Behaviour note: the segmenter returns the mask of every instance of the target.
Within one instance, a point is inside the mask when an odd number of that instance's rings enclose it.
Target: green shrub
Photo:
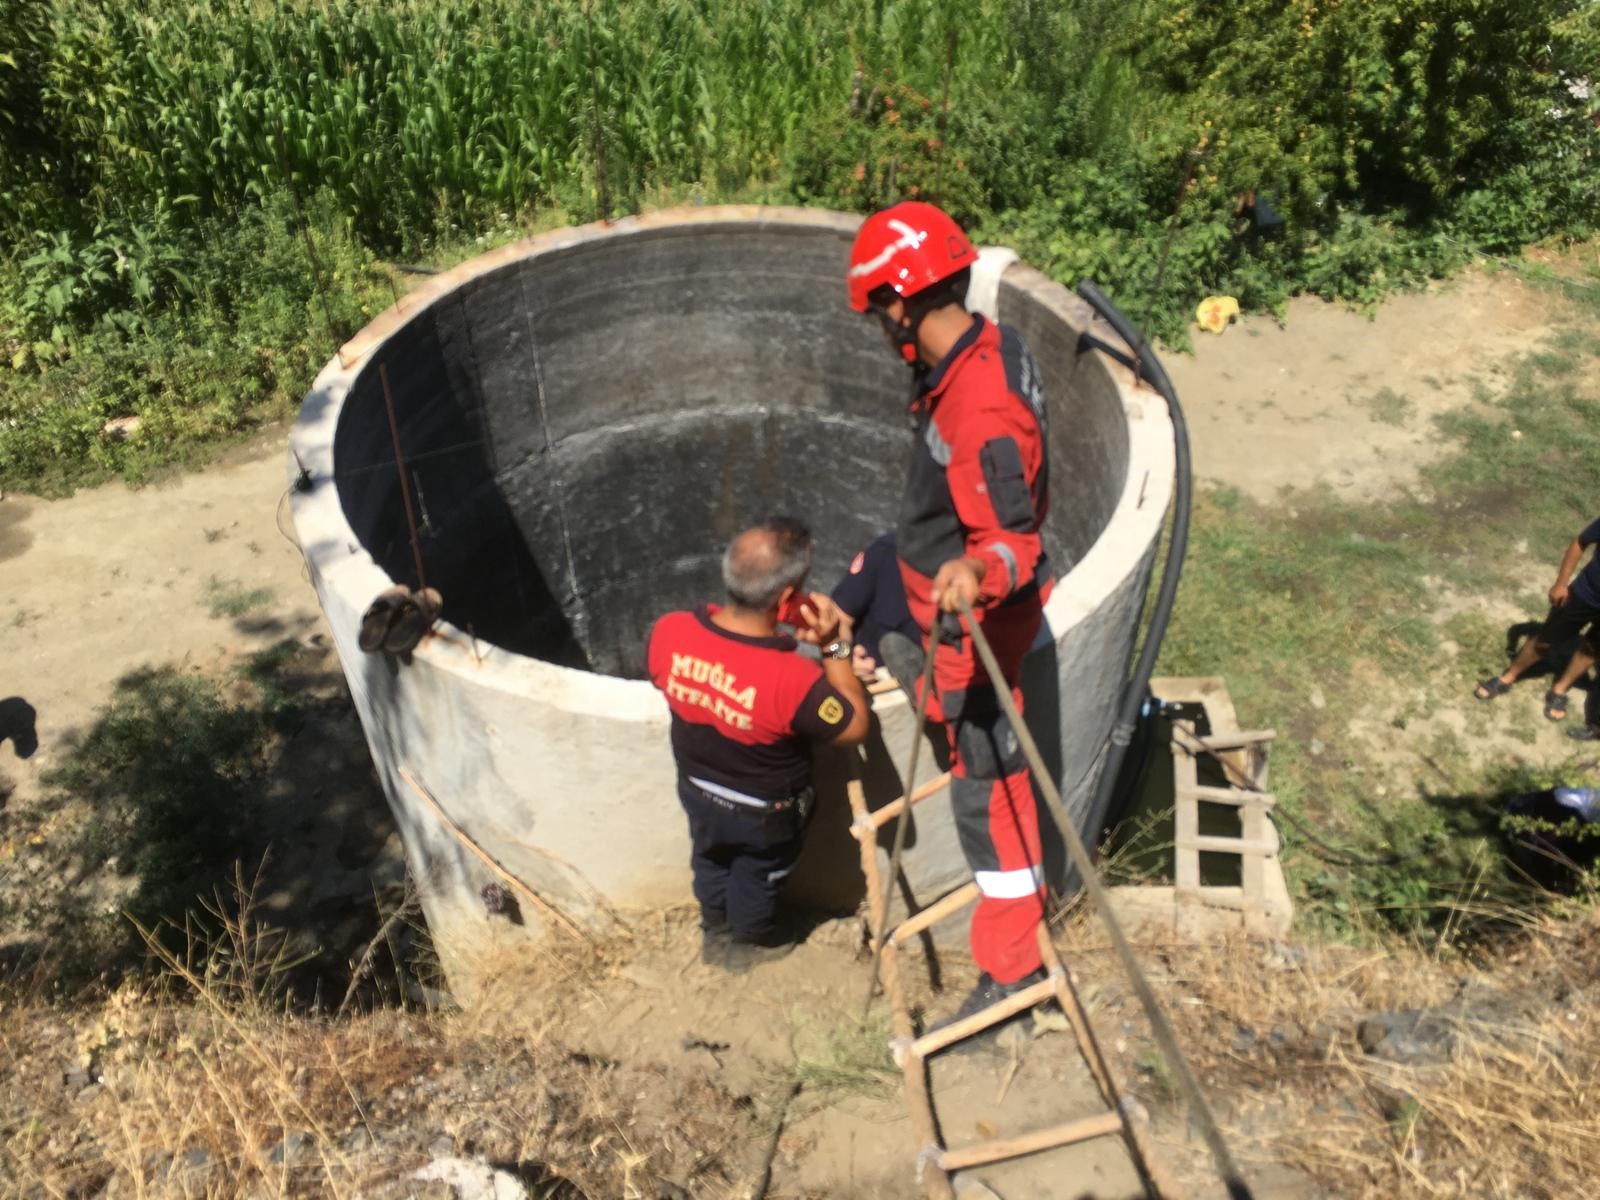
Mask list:
[[[1118,4],[1110,0],[877,0],[861,5],[807,5],[794,0],[256,0],[15,0],[0,13],[0,480],[41,482],[51,463],[135,473],[262,419],[298,393],[331,346],[308,302],[304,249],[289,236],[288,187],[319,200],[314,224],[345,272],[329,295],[340,326],[366,303],[372,255],[422,255],[550,209],[583,217],[639,207],[656,194],[793,200],[862,211],[913,194],[943,202],[986,240],[1004,240],[1069,285],[1090,275],[1152,331],[1181,343],[1198,299],[1217,291],[1266,308],[1303,289],[1360,304],[1452,269],[1478,249],[1501,253],[1547,235],[1580,236],[1600,226],[1599,88],[1600,8],[1586,0],[1408,0]],[[147,418],[143,445],[97,442],[105,417],[135,412]],[[1252,228],[1243,202],[1253,192],[1286,218],[1276,233]]]
[[[248,206],[233,221],[211,220],[183,234],[185,303],[112,308],[89,330],[13,351],[13,370],[0,366],[0,486],[57,490],[115,472],[139,480],[155,466],[184,459],[290,412],[338,343],[393,300],[390,284],[324,196],[312,203],[310,216],[326,287],[326,313],[288,197],[278,194],[263,206]],[[120,441],[102,433],[109,418],[141,417],[139,431]]]

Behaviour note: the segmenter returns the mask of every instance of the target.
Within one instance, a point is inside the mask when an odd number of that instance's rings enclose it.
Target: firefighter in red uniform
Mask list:
[[[968,1016],[1043,977],[1035,933],[1044,911],[1038,813],[1017,736],[999,708],[995,686],[1007,686],[1020,707],[1020,663],[1042,625],[1041,588],[1049,583],[1039,532],[1047,509],[1046,415],[1040,373],[1017,333],[965,309],[965,292],[976,251],[956,222],[930,203],[904,202],[867,218],[854,240],[848,274],[850,304],[856,311],[875,315],[891,344],[916,374],[909,412],[916,435],[896,532],[899,564],[912,616],[926,636],[934,621],[959,610],[958,597],[966,599],[993,648],[1005,678],[989,679],[969,637],[948,637],[938,647],[929,713],[949,728],[954,758],[951,793],[958,836],[981,893],[970,927],[971,951],[981,978],[956,1015]]]
[[[679,797],[689,822],[695,895],[700,904],[704,962],[737,971],[792,950],[793,938],[776,919],[778,893],[799,855],[812,802],[810,742],[858,745],[870,730],[870,703],[851,666],[851,644],[839,637],[840,613],[827,595],[800,591],[812,563],[812,542],[806,527],[790,518],[776,518],[740,534],[729,546],[722,563],[729,604],[662,615],[648,636],[647,663],[651,681],[664,693],[671,711],[671,739],[679,773]],[[820,647],[821,663],[796,653],[797,640]],[[778,635],[779,616],[797,629],[794,638]]]

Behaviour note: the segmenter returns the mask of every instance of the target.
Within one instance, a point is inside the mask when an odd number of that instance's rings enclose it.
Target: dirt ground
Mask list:
[[[1415,484],[1418,469],[1447,449],[1432,427],[1436,415],[1472,403],[1482,387],[1492,396],[1501,385],[1512,357],[1533,348],[1555,328],[1560,303],[1549,290],[1525,283],[1515,273],[1473,271],[1420,292],[1390,297],[1372,316],[1307,296],[1290,301],[1283,321],[1248,315],[1217,335],[1195,330],[1193,355],[1168,354],[1162,359],[1184,405],[1191,432],[1197,476],[1267,502],[1285,490],[1327,483],[1345,500],[1373,500]]]
[[[25,759],[0,745],[0,798],[11,813],[27,813],[41,794],[40,777],[107,701],[116,680],[137,667],[174,664],[212,673],[290,637],[336,679],[321,616],[280,507],[286,485],[283,431],[274,429],[210,467],[133,491],[116,483],[55,502],[8,495],[0,503],[0,701],[18,697],[34,711],[38,750]],[[1442,449],[1431,433],[1432,415],[1466,403],[1506,372],[1508,357],[1535,344],[1552,327],[1549,299],[1511,275],[1473,273],[1427,293],[1396,297],[1372,319],[1315,301],[1294,301],[1284,324],[1248,317],[1217,338],[1199,332],[1194,356],[1166,358],[1192,424],[1198,474],[1267,500],[1290,488],[1325,482],[1350,498],[1376,498],[1415,484],[1417,468]],[[850,1061],[830,1040],[852,1024],[867,974],[854,921],[826,926],[790,958],[732,982],[697,963],[694,936],[679,916],[640,930],[634,952],[563,1005],[561,1039],[570,1047],[675,1079],[702,1074],[723,1090],[767,1096],[791,1063]],[[780,1146],[773,1196],[909,1197],[912,1139],[894,1079],[866,1079],[803,1090]],[[1014,1063],[1008,1055],[947,1058],[934,1069],[947,1136],[955,1144],[1093,1112],[1099,1101],[1065,1033],[1039,1037]],[[385,812],[370,789],[358,729],[330,718],[324,741],[344,755],[346,773],[324,780],[292,779],[281,789],[286,806],[314,793],[325,810],[338,792],[349,800],[332,829],[309,824],[300,835],[307,856],[364,822],[372,833],[360,855],[345,860],[350,880],[399,860]],[[1138,1194],[1138,1184],[1118,1143],[1102,1140],[1082,1148],[972,1173],[1009,1200],[1068,1196],[1118,1200]],[[1143,1031],[1121,1018],[1101,1033],[1124,1075],[1143,1093],[1160,1091],[1139,1059]],[[1213,1194],[1195,1144],[1169,1114],[1157,1113],[1157,1131],[1205,1197]],[[1307,1176],[1257,1163],[1261,1196],[1310,1197],[1325,1194]],[[919,985],[931,1013],[953,1005],[963,979],[957,973],[943,996]],[[220,598],[255,591],[257,601],[245,615],[218,615]],[[1235,1113],[1248,1112],[1253,1098],[1230,1097]]]
[[[322,630],[320,613],[299,550],[281,531],[289,529],[286,504],[278,528],[278,504],[286,489],[284,431],[275,430],[238,449],[208,469],[175,476],[135,491],[114,483],[55,502],[10,494],[0,501],[0,636],[4,645],[0,695],[22,697],[36,712],[38,751],[28,759],[0,758],[0,770],[11,777],[22,804],[37,797],[40,773],[56,762],[71,738],[84,730],[119,678],[139,668],[177,664],[212,671],[288,637],[307,639]],[[211,614],[216,597],[268,588],[250,612],[237,617]]]

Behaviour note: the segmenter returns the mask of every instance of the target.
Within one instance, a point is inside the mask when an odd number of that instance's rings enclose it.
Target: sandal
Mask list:
[[[1480,701],[1489,702],[1506,693],[1510,690],[1511,685],[1504,682],[1498,677],[1490,677],[1480,682],[1476,687],[1473,694]]]
[[[359,648],[365,652],[375,652],[382,647],[400,607],[409,597],[408,589],[400,585],[394,585],[381,592],[372,602],[361,618],[358,639]]]
[[[1546,692],[1544,703],[1544,714],[1547,719],[1553,721],[1563,721],[1567,715],[1568,695],[1556,692],[1552,689]]]

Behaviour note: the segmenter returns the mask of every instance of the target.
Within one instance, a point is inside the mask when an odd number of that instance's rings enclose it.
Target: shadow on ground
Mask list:
[[[393,997],[411,976],[399,967],[417,953],[425,932],[407,900],[403,854],[342,677],[325,647],[315,640],[284,639],[220,676],[172,665],[138,670],[118,680],[107,703],[44,777],[48,792],[34,813],[4,813],[7,835],[23,834],[15,858],[0,867],[0,915],[12,936],[0,965],[76,983],[145,969],[153,959],[142,926],[182,963],[238,968],[242,934],[265,981],[300,1005],[338,1005],[356,973],[369,997]]]

